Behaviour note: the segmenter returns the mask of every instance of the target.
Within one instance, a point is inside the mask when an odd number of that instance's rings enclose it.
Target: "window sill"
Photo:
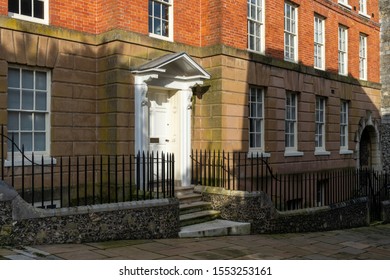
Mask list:
[[[248,158],[259,158],[264,157],[262,158],[267,158],[271,157],[271,154],[269,153],[267,153],[259,151],[249,151],[247,155]]]
[[[359,15],[364,17],[368,19],[371,19],[371,16],[365,13],[363,13],[359,11]]]
[[[353,154],[353,151],[351,150],[341,149],[339,153],[341,155],[349,155]]]
[[[328,156],[332,153],[331,152],[324,150],[316,150],[314,153],[315,156]]]
[[[11,18],[21,20],[27,21],[31,22],[36,23],[47,25],[49,24],[49,23],[48,19],[41,19],[30,16],[26,16],[14,13],[8,13],[8,16]]]
[[[251,53],[262,55],[265,55],[265,52],[263,51],[259,51],[253,50],[249,48],[246,50]]]
[[[153,33],[149,33],[149,37],[161,40],[170,41],[168,42],[173,42],[173,38],[171,37],[167,37],[160,35],[155,34]]]
[[[21,157],[15,157],[14,162],[14,167],[22,167],[23,162]],[[51,165],[52,161],[52,158],[48,156],[44,156],[43,159],[43,165]],[[42,165],[42,157],[40,156],[36,156],[34,159],[35,166],[36,165]],[[28,159],[24,159],[24,166],[31,166],[32,164],[31,159],[29,156]],[[12,167],[12,160],[5,160],[4,163],[4,167]],[[57,161],[54,157],[53,159],[53,163],[54,165],[58,162]]]
[[[352,6],[348,4],[340,2],[338,2],[338,4],[350,10],[352,10]]]
[[[284,156],[287,157],[300,157],[304,155],[304,153],[299,151],[285,151]]]

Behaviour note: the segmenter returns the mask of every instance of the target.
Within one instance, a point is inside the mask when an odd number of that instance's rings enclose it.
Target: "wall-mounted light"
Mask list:
[[[194,95],[200,99],[202,99],[202,96],[209,90],[210,86],[211,85],[206,86],[202,86],[198,84],[196,84],[196,85],[192,87],[192,89],[193,95]]]

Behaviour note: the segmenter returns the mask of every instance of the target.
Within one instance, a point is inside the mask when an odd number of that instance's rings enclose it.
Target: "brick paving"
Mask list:
[[[339,259],[390,260],[390,224],[351,229],[324,232],[293,234],[287,234],[232,236],[201,238],[192,238],[152,240],[131,240],[111,241],[95,243],[46,245],[13,248],[9,247],[0,247],[0,259],[13,259],[17,260],[42,259],[94,260],[156,260],[160,259],[197,260],[255,259],[276,260],[292,259],[313,260],[326,260]]]

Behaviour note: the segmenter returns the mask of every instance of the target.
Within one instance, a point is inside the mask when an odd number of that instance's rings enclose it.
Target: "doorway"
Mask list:
[[[371,168],[372,166],[372,143],[371,138],[370,131],[369,127],[366,127],[363,131],[362,135],[361,135],[359,151],[359,158],[360,168]]]
[[[168,91],[151,91],[148,93],[149,97],[149,113],[148,115],[149,119],[148,123],[149,129],[149,151],[161,155],[162,153],[166,154],[169,150],[169,146],[171,135],[170,111],[169,96]]]

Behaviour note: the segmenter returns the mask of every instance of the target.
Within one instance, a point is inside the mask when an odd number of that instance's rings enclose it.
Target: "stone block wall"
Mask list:
[[[222,219],[227,219],[239,222],[247,222],[251,223],[251,234],[266,233],[312,232],[366,226],[370,223],[369,217],[368,200],[364,198],[357,199],[342,203],[335,204],[330,206],[282,212],[277,211],[269,197],[264,192],[255,192],[251,193],[236,191],[227,191],[221,188],[203,187],[197,186],[196,190],[202,193],[204,200],[211,202],[213,209],[221,211]]]
[[[179,202],[175,199],[164,199],[149,201],[143,201],[78,207],[70,208],[45,210],[35,208],[29,205],[9,186],[1,182],[0,187],[0,245],[32,245],[41,244],[94,242],[121,239],[145,239],[174,238],[178,236],[179,228]]]
[[[381,60],[380,69],[381,73],[382,93],[382,112],[381,135],[381,143],[383,162],[383,168],[385,172],[390,172],[390,74],[390,7],[388,1],[384,0],[380,0],[381,28]]]

